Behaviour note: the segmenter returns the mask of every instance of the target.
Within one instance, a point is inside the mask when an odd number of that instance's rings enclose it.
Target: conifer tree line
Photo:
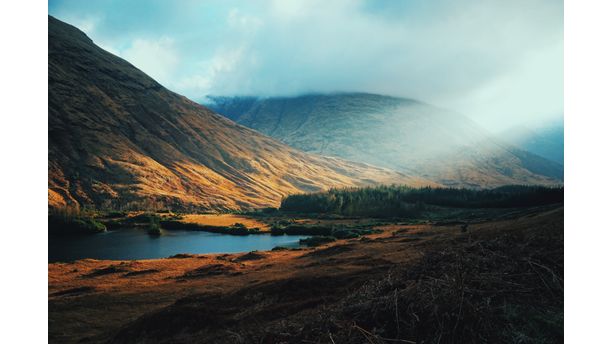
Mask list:
[[[314,213],[322,213],[352,216],[404,216],[413,214],[431,206],[453,207],[460,208],[508,208],[536,206],[563,202],[563,187],[525,186],[515,185],[496,188],[479,190],[462,188],[433,188],[429,187],[417,188],[397,185],[372,187],[332,189],[325,192],[306,194],[289,195],[282,200],[280,210],[287,212]]]

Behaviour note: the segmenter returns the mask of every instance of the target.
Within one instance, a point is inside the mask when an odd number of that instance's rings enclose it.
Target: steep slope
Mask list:
[[[509,184],[557,184],[562,182],[563,170],[560,165],[491,138],[485,131],[465,116],[412,100],[364,93],[339,93],[335,94],[317,94],[286,98],[210,97],[207,105],[216,111],[231,118],[242,124],[278,139],[296,148],[315,153],[334,156],[390,168],[436,181],[449,186],[488,187]]]
[[[559,121],[536,126],[533,128],[528,128],[524,126],[519,126],[511,128],[503,132],[499,135],[502,140],[531,153],[536,154],[545,158],[563,165],[564,163],[564,128],[563,121]]]
[[[56,207],[69,204],[90,205],[101,207],[132,207],[136,208],[165,207],[221,210],[278,205],[282,196],[292,193],[320,190],[329,187],[393,182],[420,185],[433,183],[367,165],[303,153],[216,114],[208,109],[166,89],[129,63],[99,48],[82,31],[49,16],[48,80],[49,84],[49,167],[49,206]]]

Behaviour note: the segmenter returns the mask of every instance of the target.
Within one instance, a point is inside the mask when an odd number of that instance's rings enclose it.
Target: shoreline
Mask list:
[[[295,305],[307,302],[313,310],[350,295],[350,291],[374,279],[383,278],[390,271],[402,266],[417,266],[429,253],[451,249],[468,242],[487,242],[506,235],[528,236],[543,231],[563,232],[563,206],[533,214],[527,214],[514,218],[471,225],[468,233],[462,233],[457,225],[416,225],[390,224],[383,226],[382,232],[354,239],[343,239],[313,248],[226,254],[180,255],[173,258],[125,261],[85,259],[70,263],[48,263],[49,279],[49,338],[51,343],[74,343],[84,340],[92,343],[121,342],[122,337],[151,342],[156,329],[142,330],[157,322],[155,318],[166,312],[178,312],[176,317],[182,317],[181,305],[189,299],[188,303],[213,313],[217,310],[206,310],[206,304],[224,301],[227,305],[227,312],[234,312],[233,302],[242,302],[235,312],[256,312],[258,303],[241,301],[239,296],[266,290],[261,297],[274,299],[289,297]],[[193,339],[226,342],[222,340],[225,326],[234,326],[220,318],[218,327],[208,328],[204,334],[192,333]],[[299,316],[306,311],[288,305],[277,313],[281,318]],[[259,331],[246,322],[233,329],[237,331]],[[96,318],[98,326],[91,326],[87,319]],[[303,286],[298,289],[289,287],[293,282]],[[174,336],[172,331],[165,334],[169,340]],[[320,300],[319,291],[329,296]],[[199,298],[207,301],[201,305]]]

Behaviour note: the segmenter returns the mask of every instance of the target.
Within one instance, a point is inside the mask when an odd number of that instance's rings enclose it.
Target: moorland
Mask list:
[[[308,196],[287,197],[280,208],[239,215],[226,215],[225,224],[238,220],[261,227],[261,233],[232,233],[240,235],[278,235],[309,234],[310,240],[295,248],[277,247],[271,250],[229,254],[177,254],[163,259],[110,261],[89,259],[49,264],[50,338],[52,342],[133,343],[247,342],[280,343],[309,342],[360,343],[415,342],[525,342],[556,343],[563,335],[563,189],[517,187],[479,192],[447,190],[414,189],[397,187],[337,190]],[[210,218],[218,220],[224,216],[161,214],[160,218],[174,217],[176,222],[186,224],[197,230],[232,230],[233,225],[210,225]],[[372,205],[378,197],[378,214],[342,214],[330,209],[313,211],[312,204],[328,205],[331,198],[358,213],[360,203]],[[399,214],[395,204],[379,199],[383,189],[391,200],[394,193],[420,195],[420,201],[406,204],[405,213]],[[469,193],[490,203],[470,203]],[[152,217],[151,213],[124,217]],[[459,194],[464,201],[460,207],[457,202]]]

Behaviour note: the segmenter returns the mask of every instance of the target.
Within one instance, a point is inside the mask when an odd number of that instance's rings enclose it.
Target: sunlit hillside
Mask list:
[[[323,190],[330,187],[394,182],[415,185],[436,185],[430,181],[363,164],[304,153],[229,120],[190,100],[168,90],[129,63],[99,48],[84,33],[49,16],[49,202],[52,207],[78,204],[106,208],[164,208],[214,210],[246,209],[256,207],[277,206],[286,194]]]

